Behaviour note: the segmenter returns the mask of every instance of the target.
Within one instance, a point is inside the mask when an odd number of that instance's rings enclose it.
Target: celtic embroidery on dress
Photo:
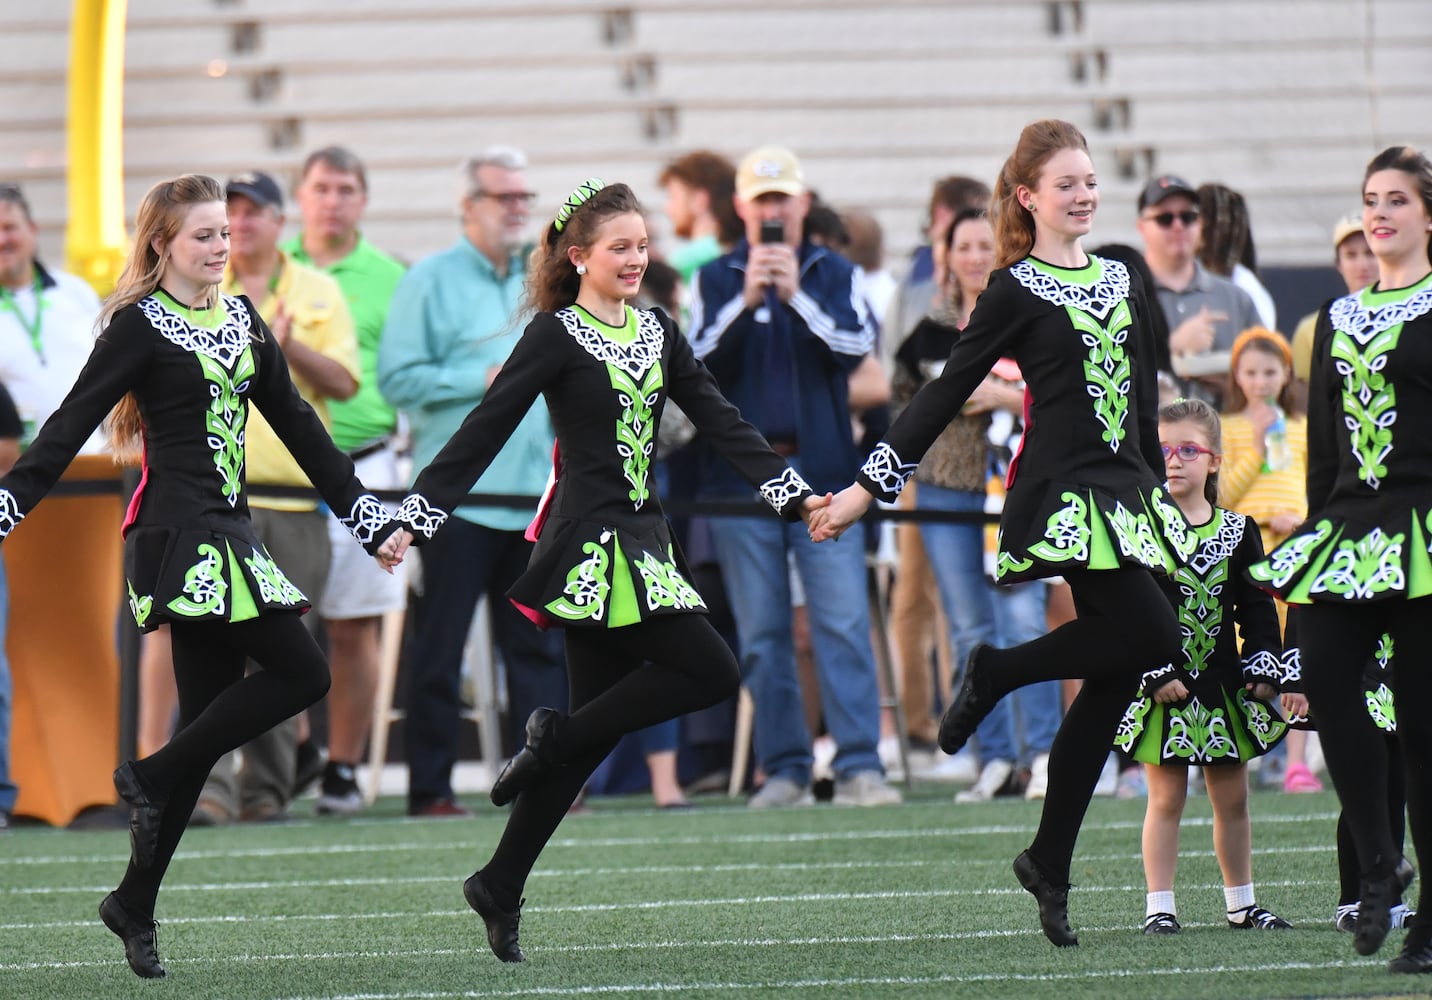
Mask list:
[[[1126,711],[1117,728],[1113,741],[1114,746],[1127,752],[1131,751],[1144,729],[1147,716],[1154,704],[1151,698],[1146,697],[1135,700]]]
[[[768,480],[760,485],[759,490],[765,502],[779,514],[783,514],[787,505],[796,498],[812,492],[805,480],[788,466],[779,477]]]
[[[1136,514],[1117,501],[1114,512],[1105,518],[1123,554],[1141,564],[1153,569],[1165,569],[1167,558],[1158,536],[1151,524],[1147,513]]]
[[[652,456],[655,446],[653,412],[664,384],[661,364],[651,366],[644,381],[638,382],[617,365],[607,363],[607,368],[612,386],[623,409],[616,422],[617,452],[622,461],[623,476],[631,486],[628,496],[637,511],[649,497],[648,476]]]
[[[1161,536],[1173,549],[1180,559],[1187,560],[1191,557],[1199,542],[1196,532],[1191,529],[1179,508],[1165,499],[1165,494],[1162,488],[1154,488],[1148,496],[1149,506],[1159,521]]]
[[[1129,273],[1126,266],[1119,261],[1091,257],[1091,261],[1097,260],[1100,265],[1101,274],[1092,284],[1083,285],[1059,278],[1044,271],[1027,258],[1010,267],[1009,272],[1025,288],[1043,300],[1060,307],[1071,307],[1102,321],[1120,304],[1127,300],[1130,288]]]
[[[1174,574],[1174,579],[1183,598],[1176,613],[1182,637],[1182,647],[1188,672],[1196,679],[1208,667],[1221,631],[1223,617],[1222,592],[1228,577],[1228,562],[1216,562],[1204,574],[1196,573],[1191,566],[1180,567]]]
[[[306,603],[306,597],[285,575],[273,560],[260,551],[256,550],[244,560],[258,585],[262,601],[267,604],[278,604],[292,606]]]
[[[1242,670],[1245,681],[1260,681],[1265,680],[1276,687],[1283,675],[1283,664],[1281,658],[1266,650],[1258,650],[1250,656],[1245,656],[1242,661]]]
[[[401,503],[394,517],[395,520],[410,527],[413,533],[429,540],[449,517],[448,513],[433,505],[421,494],[410,494]],[[386,518],[386,513],[376,499],[365,495],[358,503],[370,500],[376,504],[381,517]],[[369,537],[381,526],[381,521],[371,531]],[[355,504],[354,519],[358,517],[358,505]],[[371,514],[373,509],[365,507],[365,512]]]
[[[156,331],[181,349],[211,358],[226,368],[232,368],[236,360],[250,344],[252,323],[249,312],[238,298],[221,296],[225,315],[218,328],[212,330],[194,325],[183,315],[175,311],[159,297],[150,295],[137,304]]]
[[[1312,556],[1332,532],[1332,523],[1327,520],[1320,520],[1311,532],[1289,538],[1275,549],[1264,561],[1249,568],[1248,573],[1254,580],[1268,584],[1277,591],[1283,589],[1295,575],[1306,567]]]
[[[1047,562],[1087,562],[1089,555],[1089,544],[1092,534],[1089,522],[1090,506],[1082,497],[1072,492],[1065,492],[1060,496],[1066,505],[1047,519],[1044,540],[1035,543],[1029,547],[1029,553]]]
[[[548,603],[545,608],[556,616],[571,620],[591,619],[600,620],[605,616],[605,603],[611,588],[608,578],[610,558],[602,544],[590,540],[582,546],[587,558],[569,571],[562,596]],[[601,540],[604,544],[611,536],[604,532]]]
[[[1297,685],[1302,680],[1300,651],[1299,647],[1294,646],[1285,650],[1280,662],[1281,671],[1280,678],[1280,686],[1286,688]]]
[[[1376,490],[1387,472],[1386,462],[1393,449],[1393,428],[1397,419],[1395,386],[1383,375],[1389,354],[1396,349],[1402,327],[1395,326],[1379,332],[1369,340],[1360,342],[1342,330],[1335,330],[1330,349],[1336,370],[1343,377],[1342,403],[1344,424],[1349,433],[1349,447],[1358,464],[1358,478]]]
[[[1230,558],[1242,540],[1247,522],[1245,517],[1221,508],[1216,508],[1218,522],[1216,530],[1208,536],[1197,539],[1197,547],[1189,561],[1189,566],[1196,574],[1203,575],[1214,565]]]
[[[650,552],[644,552],[641,558],[634,563],[644,586],[647,609],[653,611],[663,608],[676,608],[684,610],[704,609],[706,605],[698,592],[688,583],[675,566],[673,553],[668,549],[668,560],[663,562]]]
[[[1184,708],[1171,707],[1168,713],[1168,736],[1161,755],[1166,758],[1176,758],[1188,761],[1212,760],[1237,754],[1236,744],[1229,732],[1227,719],[1222,709],[1210,710],[1193,696]]]
[[[139,595],[134,589],[132,584],[126,579],[126,584],[128,592],[129,605],[137,626],[143,629],[152,609],[153,601],[152,595]]]
[[[587,353],[600,362],[619,368],[633,379],[642,379],[650,367],[659,363],[665,340],[664,329],[654,313],[646,310],[635,310],[637,325],[637,336],[631,343],[618,343],[583,321],[574,309],[566,308],[555,313],[568,332]]]
[[[1263,751],[1270,749],[1287,730],[1286,722],[1274,713],[1265,702],[1251,696],[1247,690],[1239,690],[1237,694],[1239,708],[1243,717],[1246,729]]]
[[[348,515],[344,517],[340,516],[339,521],[359,543],[366,546],[390,520],[389,514],[380,501],[371,494],[363,493],[355,500]],[[415,523],[410,520],[409,524]]]
[[[1432,310],[1432,285],[1415,292],[1405,299],[1375,307],[1365,306],[1361,300],[1362,292],[1350,294],[1335,301],[1329,308],[1329,318],[1333,329],[1347,333],[1360,343],[1365,344],[1374,336],[1386,330],[1418,318]]]
[[[880,492],[883,499],[892,499],[901,492],[918,467],[918,463],[904,463],[896,452],[886,443],[882,441],[872,451],[861,468],[861,472]]]
[[[25,516],[20,512],[18,503],[12,493],[6,489],[0,489],[0,539],[5,538]]]
[[[1329,593],[1351,600],[1366,600],[1389,591],[1397,592],[1407,588],[1402,558],[1405,537],[1402,533],[1386,534],[1379,528],[1373,528],[1367,535],[1356,541],[1345,539],[1339,541],[1331,558],[1312,580],[1311,593]]]
[[[168,607],[177,614],[187,617],[198,617],[211,614],[222,615],[225,610],[225,601],[228,585],[223,576],[224,561],[217,548],[208,544],[200,544],[197,550],[200,560],[186,572],[182,594],[169,602]]]
[[[248,410],[244,398],[255,371],[252,351],[245,346],[231,372],[210,356],[202,353],[196,355],[210,388],[211,402],[205,418],[207,431],[206,442],[214,454],[214,464],[222,480],[221,493],[232,507],[236,506],[243,484],[243,470],[245,458],[245,428]]]

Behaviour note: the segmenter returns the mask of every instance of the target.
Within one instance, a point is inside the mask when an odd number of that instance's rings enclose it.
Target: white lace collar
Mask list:
[[[1361,302],[1361,292],[1352,293],[1335,301],[1330,308],[1329,315],[1333,328],[1350,336],[1364,346],[1376,335],[1396,325],[1416,319],[1432,310],[1432,285],[1428,285],[1405,298],[1370,307]]]
[[[653,365],[659,362],[665,341],[665,333],[662,325],[653,312],[646,310],[633,310],[637,324],[637,335],[631,342],[619,343],[583,319],[581,314],[574,308],[565,308],[554,313],[568,332],[587,353],[600,362],[613,365],[639,381]]]
[[[196,325],[157,295],[151,295],[137,303],[157,332],[181,349],[205,355],[216,360],[226,368],[231,368],[251,342],[252,321],[248,310],[238,298],[225,295],[221,298],[226,314],[218,329],[210,329]]]
[[[1010,267],[1008,272],[1023,286],[1038,297],[1059,307],[1072,306],[1102,322],[1117,305],[1128,297],[1130,286],[1129,271],[1120,261],[1090,257],[1091,261],[1098,260],[1101,265],[1100,277],[1089,285],[1068,281],[1046,271],[1027,258]]]

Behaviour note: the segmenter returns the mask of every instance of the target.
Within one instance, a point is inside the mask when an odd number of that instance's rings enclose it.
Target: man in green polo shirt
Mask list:
[[[390,442],[396,427],[396,413],[379,392],[377,374],[378,349],[391,297],[403,273],[403,265],[366,242],[358,228],[369,195],[363,162],[349,150],[336,146],[317,150],[306,159],[295,197],[302,219],[302,232],[282,247],[293,259],[324,271],[338,282],[352,314],[358,338],[361,377],[357,393],[348,400],[329,402],[333,440],[353,457],[359,478],[372,489],[399,488],[404,485]],[[320,814],[353,814],[363,805],[354,774],[369,734],[378,678],[382,615],[405,606],[406,582],[402,573],[384,573],[330,516],[331,566],[319,609],[328,631],[332,684],[328,698],[329,726],[329,760],[324,772],[317,809]]]

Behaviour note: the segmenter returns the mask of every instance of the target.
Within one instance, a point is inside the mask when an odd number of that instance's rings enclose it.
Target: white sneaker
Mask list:
[[[1401,929],[1408,926],[1416,915],[1416,911],[1402,902],[1391,907],[1389,915],[1390,919],[1390,928],[1395,929]]]
[[[1026,787],[1024,795],[1026,800],[1043,800],[1047,793],[1049,756],[1046,752],[1036,756],[1032,761],[1029,781]]]
[[[1109,753],[1093,792],[1094,796],[1109,797],[1114,796],[1118,788],[1119,778],[1118,762],[1115,754]]]
[[[926,769],[916,772],[916,777],[923,780],[967,784],[973,783],[979,777],[980,769],[978,762],[971,750],[966,748],[953,755],[938,754],[934,765]]]
[[[832,804],[840,806],[874,806],[900,804],[904,799],[899,790],[890,785],[884,776],[877,771],[859,771],[846,779],[836,780]]]
[[[837,752],[837,747],[833,738],[828,735],[821,735],[814,740],[812,746],[812,781],[834,780],[834,773],[832,764]]]
[[[969,788],[956,793],[954,801],[960,803],[986,802],[991,800],[999,790],[1008,780],[1013,771],[1013,762],[996,758],[986,763],[980,773],[978,780]]]
[[[810,787],[801,785],[790,779],[777,777],[768,779],[765,783],[748,801],[748,807],[755,809],[800,806],[811,806],[816,803]]]

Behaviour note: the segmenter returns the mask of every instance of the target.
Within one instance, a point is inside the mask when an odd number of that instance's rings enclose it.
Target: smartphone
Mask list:
[[[768,219],[761,222],[760,231],[760,243],[765,244],[777,244],[785,242],[785,229],[784,222],[779,219]]]

